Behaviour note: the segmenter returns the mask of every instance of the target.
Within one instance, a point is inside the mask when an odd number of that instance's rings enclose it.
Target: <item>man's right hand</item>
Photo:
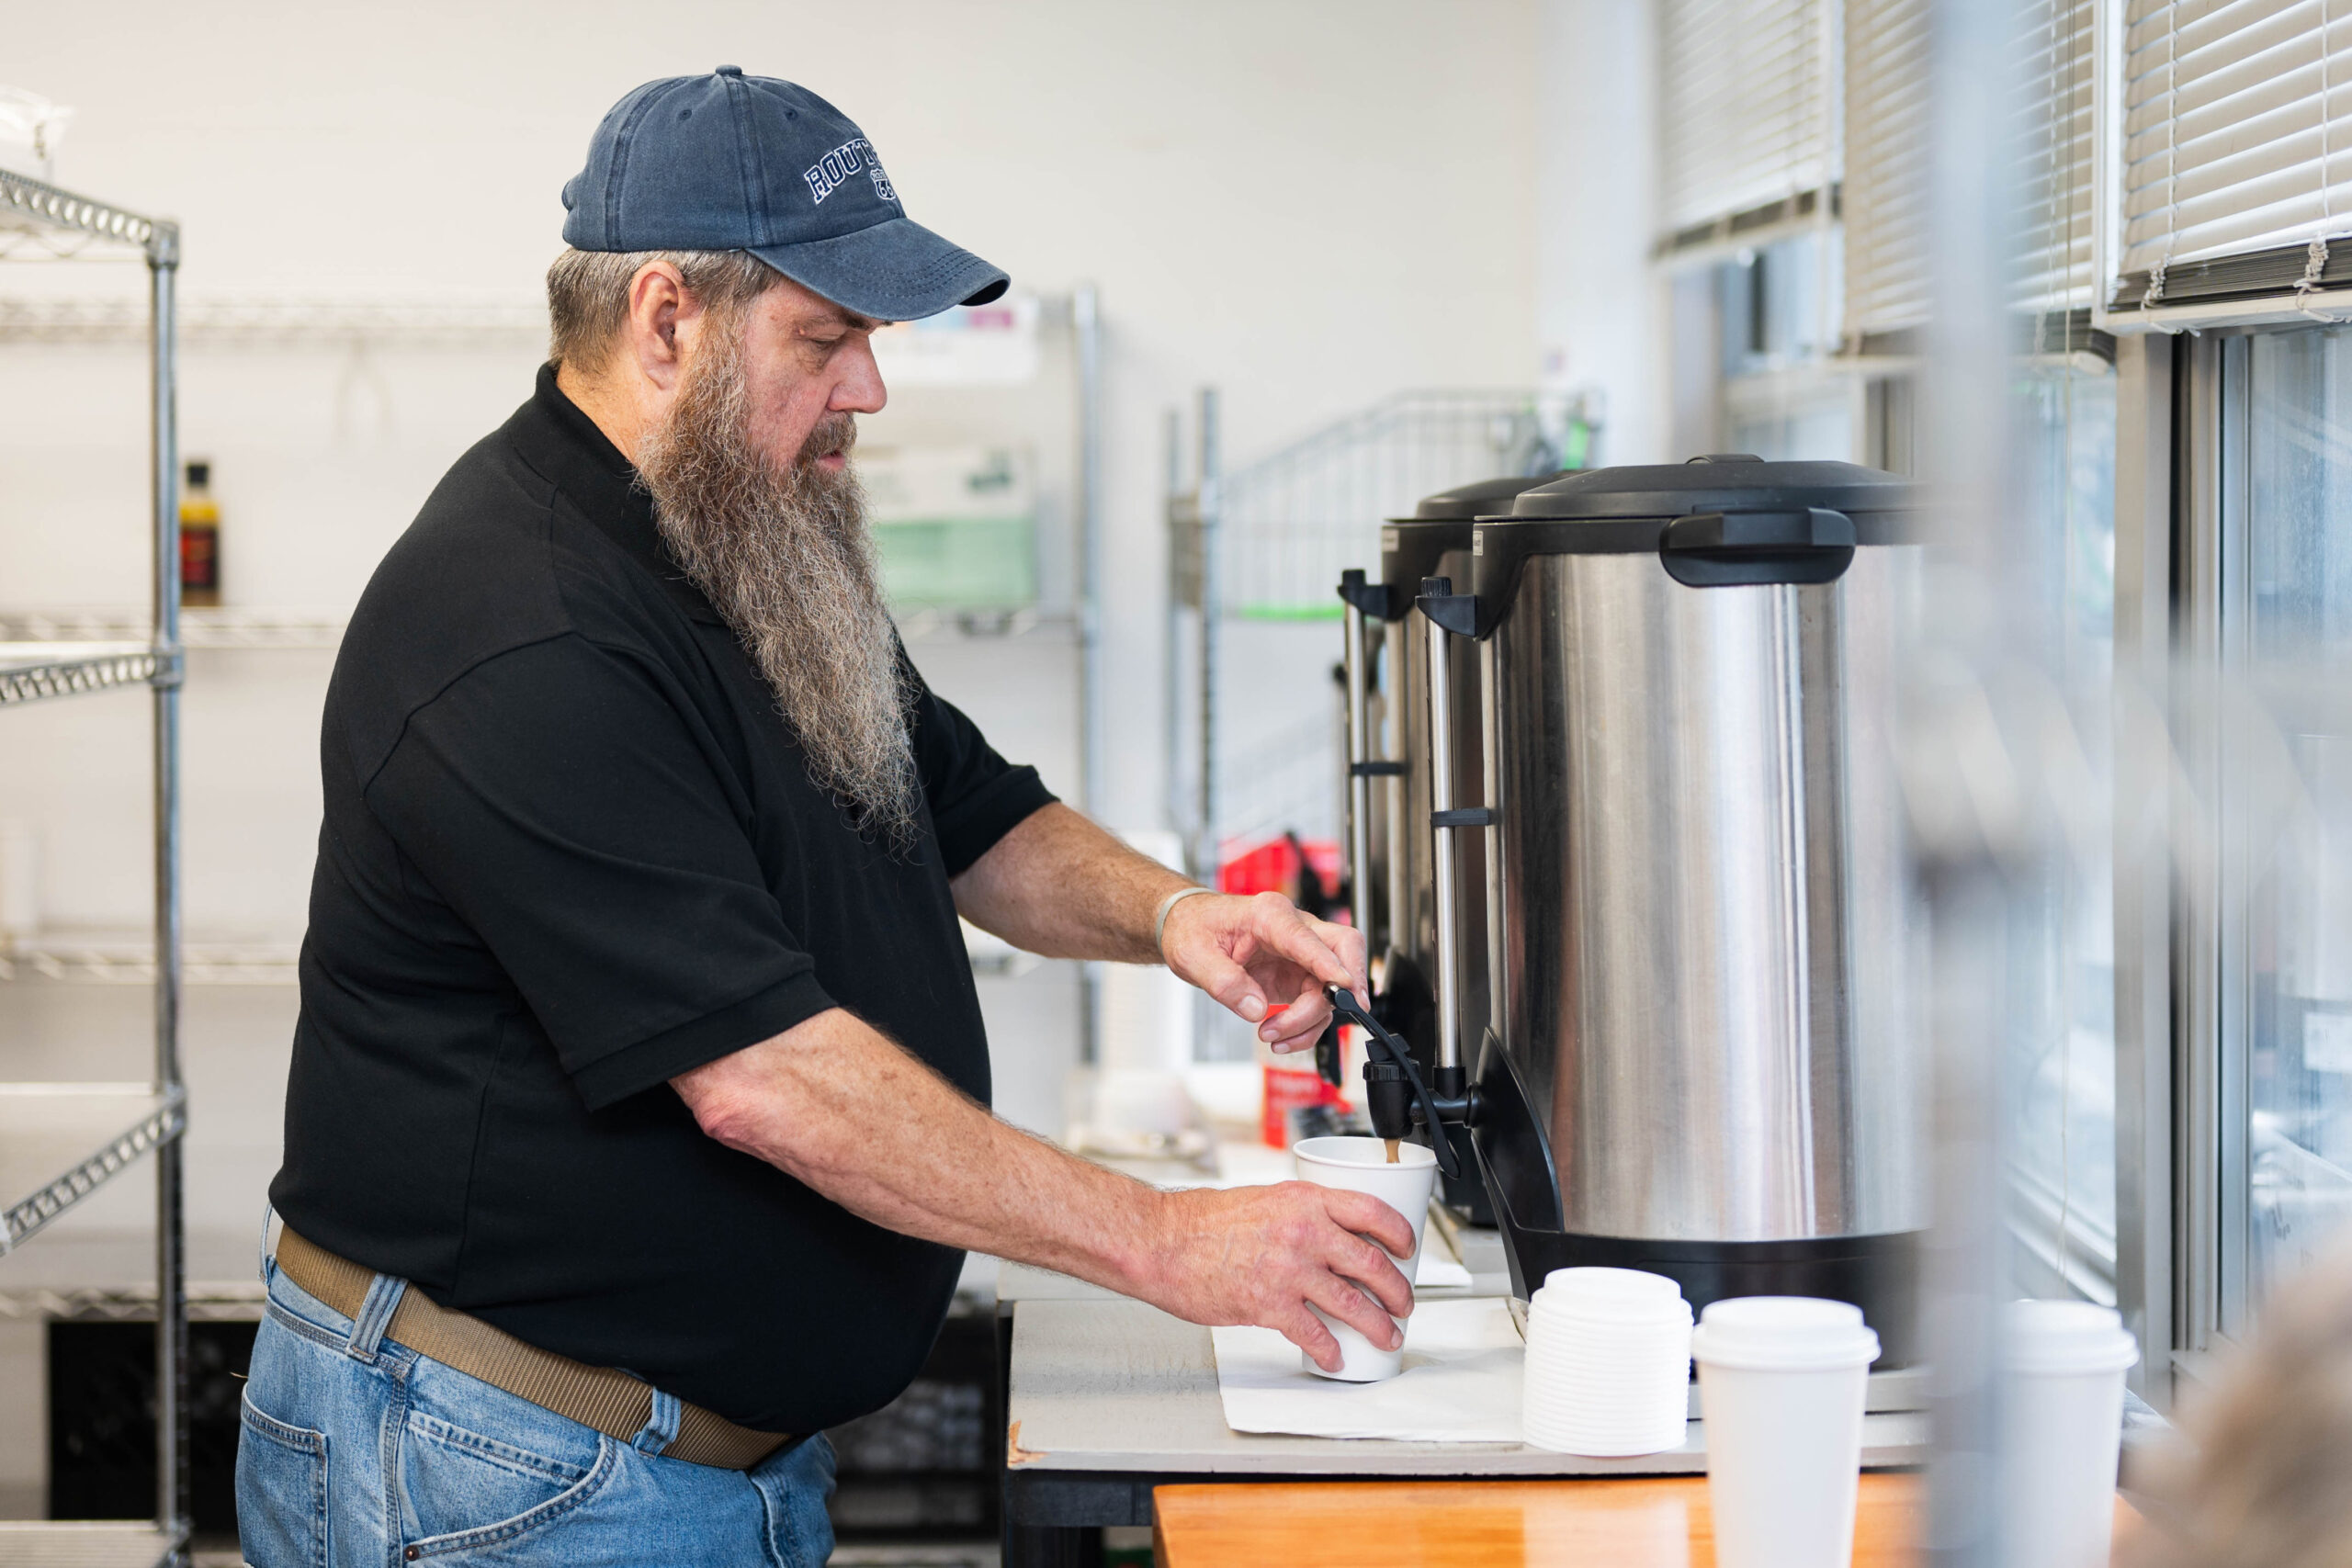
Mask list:
[[[1386,1349],[1402,1341],[1393,1322],[1412,1312],[1412,1291],[1396,1264],[1413,1252],[1412,1228],[1394,1208],[1368,1195],[1292,1181],[1276,1185],[1164,1193],[1161,1235],[1149,1273],[1132,1293],[1183,1319],[1206,1325],[1255,1325],[1278,1329],[1329,1372],[1340,1370],[1340,1350],[1335,1337],[1307,1309],[1309,1303]]]

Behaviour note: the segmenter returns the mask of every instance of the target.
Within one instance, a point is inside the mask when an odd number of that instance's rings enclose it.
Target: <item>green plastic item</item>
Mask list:
[[[893,606],[954,609],[1014,610],[1033,604],[1036,596],[1035,549],[1032,520],[1026,517],[880,521],[871,525],[880,559],[885,594]]]

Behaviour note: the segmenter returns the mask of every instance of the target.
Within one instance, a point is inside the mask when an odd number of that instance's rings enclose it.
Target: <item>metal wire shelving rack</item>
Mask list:
[[[1223,718],[1230,690],[1223,660],[1232,623],[1334,622],[1329,658],[1338,658],[1340,571],[1378,565],[1380,522],[1408,513],[1420,498],[1475,479],[1590,466],[1601,413],[1595,400],[1583,394],[1506,389],[1408,390],[1391,395],[1244,467],[1224,470],[1218,393],[1212,387],[1198,393],[1193,453],[1187,454],[1179,415],[1168,415],[1165,484],[1170,587],[1165,646],[1169,820],[1187,838],[1195,875],[1215,876],[1224,845],[1295,830],[1309,840],[1335,835],[1340,778],[1334,727],[1301,730],[1248,755],[1232,755]],[[1312,680],[1314,670],[1288,672],[1252,669],[1239,678],[1255,682],[1284,672]]]
[[[26,1244],[63,1213],[148,1155],[156,1176],[157,1497],[153,1521],[0,1521],[0,1568],[25,1562],[144,1566],[184,1562],[187,1538],[187,1345],[182,1152],[187,1104],[177,1049],[181,985],[179,697],[184,666],[178,615],[177,471],[174,302],[179,248],[178,228],[0,169],[0,255],[55,259],[130,254],[142,257],[148,271],[148,341],[151,352],[153,608],[146,638],[0,642],[0,709],[144,683],[153,699],[154,922],[153,1077],[143,1083],[0,1082],[0,1257]]]

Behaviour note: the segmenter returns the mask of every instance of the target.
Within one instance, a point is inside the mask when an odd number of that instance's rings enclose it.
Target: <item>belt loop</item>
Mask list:
[[[677,1437],[682,1418],[682,1404],[677,1396],[657,1388],[651,1390],[651,1407],[646,1423],[630,1439],[632,1446],[649,1456],[661,1456]]]
[[[266,1285],[272,1278],[275,1257],[275,1223],[277,1218],[273,1205],[266,1198],[258,1247],[257,1267],[259,1278]]]
[[[380,1273],[375,1275],[357,1315],[354,1318],[345,1353],[362,1362],[372,1363],[377,1358],[379,1348],[408,1282],[403,1280]]]

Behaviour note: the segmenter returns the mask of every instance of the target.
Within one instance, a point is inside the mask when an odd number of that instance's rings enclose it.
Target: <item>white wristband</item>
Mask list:
[[[1169,916],[1176,904],[1192,896],[1211,893],[1212,889],[1197,885],[1176,889],[1159,902],[1156,912],[1154,925],[1154,950],[1165,962],[1164,942],[1164,929]]]

